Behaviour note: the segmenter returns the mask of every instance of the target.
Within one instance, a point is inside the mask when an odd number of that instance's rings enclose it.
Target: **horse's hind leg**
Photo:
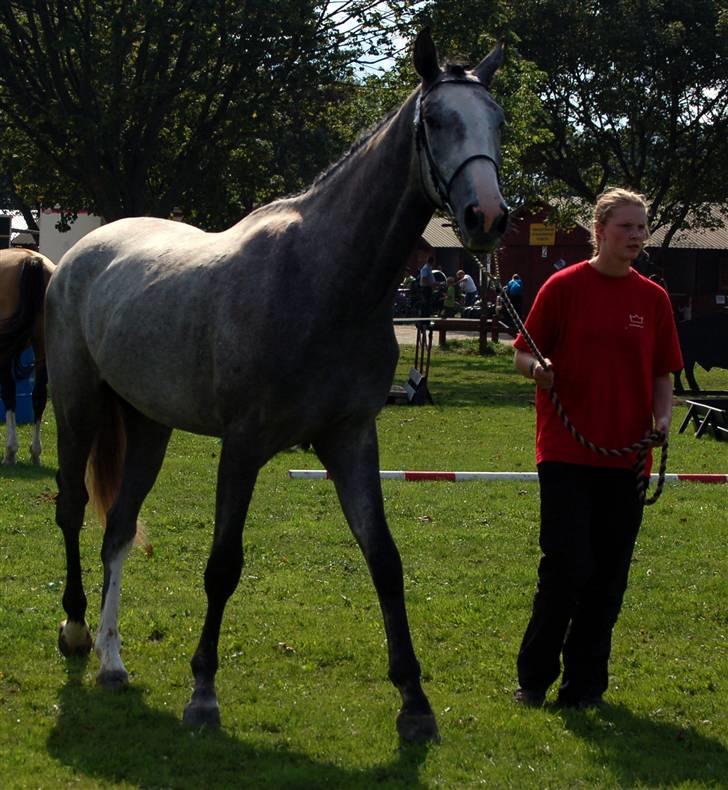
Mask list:
[[[75,393],[71,396],[65,392],[61,398],[62,388],[59,375],[54,386],[54,400],[57,428],[59,470],[57,474],[58,494],[56,502],[56,522],[63,533],[66,558],[66,582],[63,598],[63,606],[68,618],[60,624],[58,643],[60,651],[66,656],[89,654],[92,644],[91,634],[85,619],[87,600],[84,592],[80,559],[79,537],[88,496],[84,480],[87,461],[93,442],[98,422],[98,402],[91,383],[84,390],[81,397]],[[78,381],[87,381],[80,377]]]
[[[16,427],[16,391],[12,371],[13,362],[12,357],[0,365],[0,395],[6,410],[6,444],[2,464],[11,465],[15,464],[18,445]]]
[[[204,725],[215,728],[221,723],[215,688],[215,678],[218,666],[218,641],[225,605],[238,584],[243,566],[243,530],[248,508],[260,465],[257,459],[251,458],[246,447],[255,446],[254,442],[246,442],[240,437],[225,434],[218,471],[216,502],[215,529],[212,548],[205,573],[205,587],[208,603],[206,616],[198,646],[191,662],[195,682],[193,694],[184,712],[183,720],[186,725],[196,727]]]
[[[95,642],[95,650],[100,660],[100,668],[96,678],[97,685],[112,689],[124,686],[128,683],[128,675],[120,656],[121,643],[118,625],[123,564],[134,542],[137,528],[137,519],[144,500],[154,484],[162,464],[172,429],[150,420],[125,404],[123,410],[126,435],[126,450],[121,484],[115,501],[108,514],[102,550],[104,574],[101,617]]]
[[[416,742],[437,741],[439,737],[435,717],[420,682],[421,672],[413,647],[405,608],[403,574],[401,560],[385,519],[379,474],[376,432],[373,423],[361,429],[355,428],[345,432],[338,425],[336,434],[315,442],[316,451],[331,474],[346,518],[367,562],[378,596],[383,615],[388,646],[390,679],[401,693],[402,706],[397,719],[397,728],[402,740]]]
[[[48,379],[46,365],[42,363],[36,368],[32,399],[34,418],[33,430],[30,448],[31,461],[35,465],[39,465],[42,450],[41,437],[41,424],[42,418],[47,402],[47,387]]]

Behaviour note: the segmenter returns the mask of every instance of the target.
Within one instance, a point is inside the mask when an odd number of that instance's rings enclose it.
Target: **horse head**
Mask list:
[[[474,251],[492,251],[507,228],[508,210],[500,191],[499,178],[501,129],[504,121],[504,113],[489,93],[490,81],[503,60],[503,47],[499,43],[478,66],[471,70],[455,65],[440,69],[436,50],[428,29],[424,29],[417,37],[414,49],[414,65],[422,80],[415,123],[423,186],[428,196],[437,207],[447,210],[456,222],[463,245]]]

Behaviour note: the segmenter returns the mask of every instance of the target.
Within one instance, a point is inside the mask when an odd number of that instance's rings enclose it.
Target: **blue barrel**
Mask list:
[[[18,364],[14,366],[13,372],[16,383],[16,424],[30,424],[34,422],[34,417],[32,401],[32,394],[35,380],[34,373],[34,355],[31,347],[22,353]],[[5,404],[0,400],[0,422],[5,423]]]

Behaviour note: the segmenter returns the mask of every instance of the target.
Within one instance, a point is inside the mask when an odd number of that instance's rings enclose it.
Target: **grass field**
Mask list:
[[[55,646],[64,574],[62,538],[53,521],[55,456],[53,416],[48,410],[43,467],[27,465],[28,427],[22,429],[21,465],[0,469],[0,781],[2,788],[112,787],[238,788],[503,787],[526,788],[728,788],[728,530],[726,522],[727,485],[669,484],[658,504],[646,511],[622,616],[615,633],[608,705],[600,711],[521,710],[512,703],[515,656],[529,613],[538,556],[538,486],[527,483],[383,483],[387,514],[403,559],[410,620],[427,690],[439,721],[443,743],[427,748],[399,747],[393,724],[400,696],[386,679],[386,651],[380,612],[364,562],[344,522],[330,481],[288,481],[287,468],[321,468],[313,453],[283,452],[261,471],[246,529],[246,567],[223,624],[218,681],[223,727],[218,733],[185,731],[179,720],[192,686],[189,665],[205,613],[202,576],[211,539],[218,441],[175,432],[160,478],[142,511],[153,550],[134,550],[126,565],[120,625],[131,686],[119,694],[94,688],[97,660],[65,662]],[[430,380],[435,406],[386,408],[379,419],[382,469],[533,470],[533,389],[512,371],[509,351],[480,358],[468,341],[434,353]],[[668,472],[728,472],[728,442],[675,434],[686,409],[676,406]],[[100,530],[90,522],[82,534],[82,555],[92,628],[97,622],[101,589]],[[705,388],[728,389],[728,372],[698,373]],[[399,378],[404,379],[414,350],[404,349]]]

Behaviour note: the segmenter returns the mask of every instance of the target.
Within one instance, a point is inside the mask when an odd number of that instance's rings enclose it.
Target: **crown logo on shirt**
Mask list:
[[[636,314],[629,314],[629,326],[639,328],[644,328],[644,317],[640,315]]]

